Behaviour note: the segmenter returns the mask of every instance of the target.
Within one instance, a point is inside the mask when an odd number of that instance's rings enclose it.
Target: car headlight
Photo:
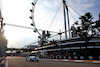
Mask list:
[[[39,57],[35,57],[38,59],[39,59]]]
[[[33,57],[28,57],[31,58]]]

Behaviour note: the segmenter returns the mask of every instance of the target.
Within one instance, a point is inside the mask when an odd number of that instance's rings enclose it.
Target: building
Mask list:
[[[40,57],[44,58],[45,57],[46,58],[59,59],[57,58],[62,59],[92,59],[96,60],[100,59],[100,36],[94,36],[88,43],[86,46],[86,42],[80,38],[78,37],[71,38],[69,39],[61,40],[61,42],[58,42],[56,46],[56,44],[51,44],[45,45],[41,47],[40,47],[34,49],[42,54],[41,55]],[[86,48],[87,46],[87,50]]]
[[[7,40],[4,35],[4,31],[3,26],[4,26],[2,14],[2,1],[0,0],[0,57],[6,56],[7,43]]]
[[[27,49],[33,49],[37,48],[37,45],[27,45]]]

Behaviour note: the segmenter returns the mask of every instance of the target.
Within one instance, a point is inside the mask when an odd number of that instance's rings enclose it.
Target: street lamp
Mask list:
[[[61,36],[62,34],[60,29],[60,33],[57,34],[60,35],[60,49],[61,47]]]

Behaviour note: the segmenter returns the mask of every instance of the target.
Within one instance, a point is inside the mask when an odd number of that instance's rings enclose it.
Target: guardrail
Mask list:
[[[0,67],[5,67],[5,57],[0,57]]]

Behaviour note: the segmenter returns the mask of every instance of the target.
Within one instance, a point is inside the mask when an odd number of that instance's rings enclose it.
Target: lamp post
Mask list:
[[[61,47],[61,36],[62,34],[60,29],[60,33],[57,34],[60,35],[60,49]]]

